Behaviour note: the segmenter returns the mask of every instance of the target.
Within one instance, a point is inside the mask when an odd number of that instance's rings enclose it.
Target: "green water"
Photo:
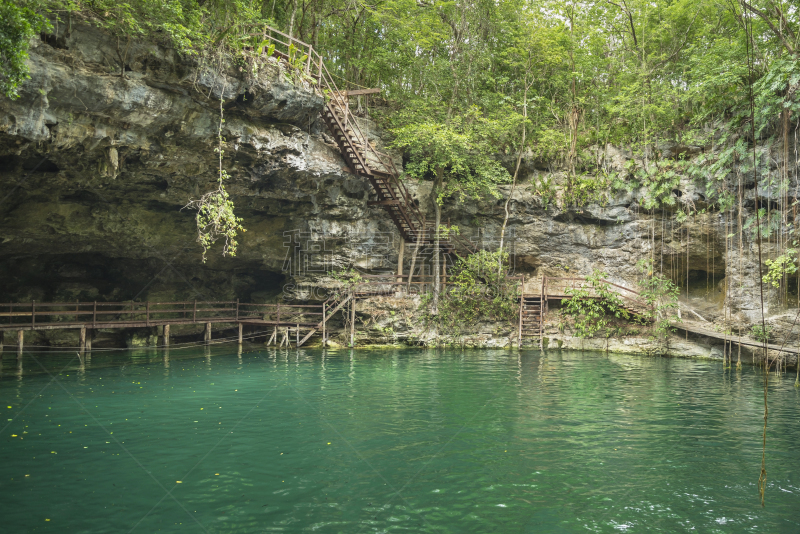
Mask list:
[[[0,436],[0,523],[4,532],[114,533],[123,532],[450,532],[454,533],[635,532],[800,532],[800,395],[791,376],[771,380],[766,507],[761,509],[756,488],[761,459],[762,374],[755,368],[723,373],[720,363],[572,352],[445,351],[413,350],[355,351],[257,351],[236,355],[234,346],[205,357],[202,352],[173,351],[166,363],[159,353],[95,353],[82,370],[75,354],[30,354],[22,359],[22,376],[7,352],[0,387],[4,416]]]

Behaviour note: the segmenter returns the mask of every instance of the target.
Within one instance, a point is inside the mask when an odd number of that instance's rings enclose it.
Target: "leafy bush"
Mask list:
[[[519,283],[507,279],[507,270],[509,256],[507,252],[490,252],[482,250],[457,262],[448,278],[449,284],[441,294],[437,314],[433,315],[428,311],[431,298],[430,292],[423,296],[421,307],[426,326],[436,326],[441,334],[459,338],[469,332],[473,332],[480,321],[515,323],[519,307]],[[499,261],[505,267],[498,273]]]
[[[751,336],[756,340],[760,342],[769,342],[771,337],[772,329],[771,325],[762,326],[764,325],[753,325],[751,328]]]
[[[29,78],[29,70],[26,62],[28,57],[28,43],[38,32],[43,31],[49,27],[46,19],[32,9],[25,0],[0,0],[0,92],[7,97],[13,98],[18,96],[18,88],[20,84]]]
[[[622,332],[614,323],[620,319],[626,321],[635,319],[629,310],[625,308],[623,300],[618,293],[611,289],[611,285],[603,280],[604,273],[596,269],[587,279],[588,285],[583,285],[579,288],[570,288],[565,291],[570,296],[562,308],[562,316],[570,322],[576,336],[582,338],[591,338],[599,335],[606,338]]]
[[[775,288],[779,288],[781,282],[785,276],[793,274],[797,272],[796,260],[797,250],[793,249],[787,249],[786,252],[774,260],[766,260],[765,262],[768,268],[768,272],[763,277],[763,282],[771,285]]]
[[[671,323],[678,320],[677,314],[679,289],[672,281],[655,271],[652,259],[643,259],[637,265],[638,270],[644,275],[639,282],[640,295],[649,307],[643,318],[653,323],[651,338],[659,343],[664,348],[668,341],[670,334],[675,330]]]

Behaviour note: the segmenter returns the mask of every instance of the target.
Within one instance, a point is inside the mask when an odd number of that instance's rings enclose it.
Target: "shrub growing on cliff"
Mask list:
[[[29,69],[27,64],[28,54],[28,42],[38,33],[50,27],[45,19],[34,11],[25,0],[0,0],[0,92],[10,98],[18,97],[18,88],[20,84],[29,78]]]
[[[459,259],[448,277],[448,285],[441,295],[437,314],[430,314],[429,304],[433,295],[429,293],[423,296],[421,307],[424,313],[423,317],[427,326],[435,326],[439,334],[458,339],[467,333],[474,333],[477,325],[482,321],[513,324],[516,320],[519,304],[519,291],[518,282],[508,280],[507,271],[509,256],[507,252],[491,252],[482,250],[463,259]],[[499,262],[505,267],[501,273],[496,272]]]
[[[566,293],[571,297],[566,300],[562,310],[562,316],[570,322],[576,336],[582,338],[591,338],[599,335],[606,339],[618,333],[619,329],[614,326],[615,319],[628,321],[632,316],[629,310],[625,308],[623,300],[619,294],[611,289],[610,284],[603,280],[604,273],[596,269],[586,279],[588,284],[583,284],[578,288],[567,288]]]
[[[637,262],[637,268],[643,276],[639,282],[640,294],[649,308],[645,313],[645,318],[653,322],[651,339],[657,342],[660,350],[665,349],[670,335],[675,329],[670,325],[675,321],[679,320],[677,316],[679,289],[672,281],[655,271],[653,260],[648,258]]]
[[[765,262],[768,268],[768,272],[763,275],[763,282],[769,284],[775,288],[779,288],[786,276],[791,275],[797,272],[796,260],[797,254],[797,249],[788,248],[785,253],[773,260],[767,259]]]

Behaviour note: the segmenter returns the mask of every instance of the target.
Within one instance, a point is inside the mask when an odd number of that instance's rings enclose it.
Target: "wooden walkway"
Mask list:
[[[691,323],[683,322],[674,322],[670,324],[676,329],[699,335],[716,339],[725,342],[734,343],[743,346],[763,349],[764,343],[745,336],[740,336],[732,334],[726,334],[703,328]],[[791,354],[800,354],[800,348],[787,345],[768,344],[766,349]]]
[[[204,325],[206,342],[211,342],[211,329],[213,324],[239,325],[239,344],[243,338],[244,325],[267,327],[273,327],[273,334],[270,340],[276,342],[279,329],[283,331],[286,343],[289,331],[294,331],[296,343],[300,346],[319,330],[341,306],[324,314],[328,303],[291,305],[242,303],[236,301],[118,302],[94,302],[44,303],[33,301],[29,303],[0,303],[0,333],[7,331],[17,331],[17,350],[22,351],[24,343],[24,332],[31,331],[65,329],[80,329],[80,348],[91,348],[91,333],[87,338],[87,331],[102,329],[116,329],[161,327],[164,346],[169,346],[170,327],[178,325]],[[301,329],[309,331],[300,342]],[[0,338],[0,350],[2,350],[2,338]]]

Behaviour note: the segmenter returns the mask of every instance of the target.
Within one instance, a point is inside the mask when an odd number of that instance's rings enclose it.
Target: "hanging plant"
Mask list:
[[[203,249],[201,262],[205,263],[207,259],[206,255],[211,246],[220,239],[224,241],[222,255],[232,257],[236,255],[238,244],[236,238],[239,232],[245,233],[245,228],[241,225],[242,219],[236,216],[234,212],[234,206],[224,186],[224,181],[230,177],[223,167],[223,145],[222,126],[224,122],[223,100],[220,100],[220,120],[218,128],[218,145],[215,150],[218,154],[219,165],[218,170],[218,185],[216,189],[205,194],[199,199],[195,200],[191,199],[182,209],[190,208],[198,211],[196,218],[198,236],[197,241]]]

